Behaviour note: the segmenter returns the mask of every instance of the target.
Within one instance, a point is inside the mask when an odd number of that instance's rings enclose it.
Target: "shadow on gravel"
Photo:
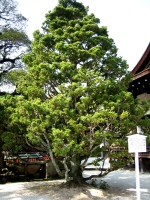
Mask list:
[[[4,185],[0,185],[0,199],[3,200],[57,200],[95,200],[136,200],[136,184],[135,171],[123,170],[119,170],[112,172],[107,175],[103,178],[97,179],[97,182],[103,180],[109,185],[109,189],[105,190],[100,190],[96,188],[89,185],[88,187],[77,187],[69,189],[61,186],[62,181],[58,180],[54,181],[36,182],[10,183]],[[150,173],[140,174],[140,182],[141,200],[150,200]]]

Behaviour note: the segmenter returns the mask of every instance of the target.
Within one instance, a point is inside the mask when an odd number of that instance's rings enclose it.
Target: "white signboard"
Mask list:
[[[128,136],[128,149],[129,153],[140,152],[146,152],[146,136],[141,135],[137,134],[133,134],[135,135]]]
[[[135,153],[135,162],[136,178],[136,186],[137,200],[140,200],[140,187],[139,172],[139,161],[138,152],[146,152],[146,138],[147,136],[142,135],[138,134],[134,134],[129,136],[128,137],[128,151],[131,153]],[[139,127],[137,127],[137,131],[138,133],[142,131],[139,130]]]

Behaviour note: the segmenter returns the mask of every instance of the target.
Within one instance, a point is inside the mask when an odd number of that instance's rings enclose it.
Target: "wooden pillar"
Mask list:
[[[25,177],[27,177],[27,163],[25,163],[24,167]]]
[[[140,172],[143,173],[144,173],[144,170],[142,158],[141,157],[139,158],[140,164]]]
[[[46,179],[46,175],[47,177],[46,172],[46,163],[45,163],[41,166],[43,166],[44,176],[45,180]]]

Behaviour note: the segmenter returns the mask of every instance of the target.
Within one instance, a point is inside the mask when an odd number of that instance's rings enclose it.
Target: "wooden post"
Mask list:
[[[25,177],[27,177],[27,163],[25,163],[24,167]]]
[[[140,170],[142,174],[144,171],[142,158],[141,157],[139,158],[140,164]]]

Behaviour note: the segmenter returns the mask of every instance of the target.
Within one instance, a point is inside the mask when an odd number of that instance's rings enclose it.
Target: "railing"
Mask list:
[[[31,162],[35,162],[46,161],[51,160],[49,156],[45,154],[31,153],[21,153],[16,157],[9,157],[5,158],[5,162],[6,161],[10,163],[21,163],[26,162],[30,163]]]
[[[139,157],[150,158],[150,152],[140,152],[139,155]]]
[[[139,157],[144,158],[150,158],[150,146],[147,146],[146,150],[148,151],[144,152],[139,152]],[[118,152],[124,150],[124,148],[120,147],[115,147],[111,150],[114,152]],[[134,157],[136,155],[134,153],[130,153],[132,154],[130,155]],[[127,150],[126,149],[126,151],[127,151]]]

